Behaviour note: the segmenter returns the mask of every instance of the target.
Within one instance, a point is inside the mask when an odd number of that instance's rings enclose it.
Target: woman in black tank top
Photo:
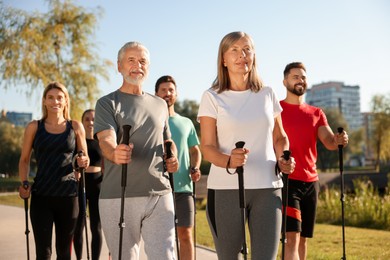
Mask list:
[[[87,109],[82,116],[82,123],[84,127],[86,135],[86,140],[88,148],[88,154],[90,158],[90,165],[85,172],[85,180],[86,202],[88,206],[90,222],[90,228],[92,236],[92,240],[87,241],[87,242],[91,241],[91,246],[92,260],[99,260],[102,246],[102,235],[100,217],[98,205],[100,190],[100,186],[102,179],[102,156],[98,141],[93,139],[93,127],[95,112],[93,109]],[[81,259],[83,254],[83,236],[85,225],[84,219],[85,213],[83,188],[80,181],[79,186],[79,200],[80,210],[75,232],[74,237],[74,246],[77,259]]]
[[[19,165],[19,174],[22,184],[19,190],[20,198],[28,199],[31,193],[30,216],[35,240],[36,254],[36,259],[51,259],[52,246],[51,248],[53,224],[55,225],[56,243],[55,247],[58,259],[71,259],[70,248],[78,214],[77,185],[79,174],[74,172],[72,166],[72,160],[78,151],[84,151],[84,155],[77,158],[77,162],[80,167],[88,167],[89,161],[84,129],[80,122],[70,120],[69,111],[69,95],[65,87],[57,82],[52,82],[44,90],[42,101],[42,119],[29,122],[25,130],[23,145]],[[34,182],[30,187],[28,176],[32,150],[38,166]]]

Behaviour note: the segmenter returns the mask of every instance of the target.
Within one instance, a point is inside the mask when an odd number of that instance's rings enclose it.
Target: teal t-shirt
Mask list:
[[[174,178],[174,188],[175,192],[192,192],[192,181],[190,177],[190,157],[189,148],[199,144],[199,140],[194,126],[191,120],[178,114],[169,117],[169,127],[171,132],[172,138],[177,147],[178,152],[179,168],[178,172],[173,174]]]

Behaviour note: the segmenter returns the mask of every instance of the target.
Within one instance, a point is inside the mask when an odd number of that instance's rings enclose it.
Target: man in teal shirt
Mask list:
[[[176,214],[178,221],[177,226],[178,236],[180,244],[180,259],[185,260],[190,260],[194,259],[194,244],[192,232],[193,232],[195,207],[193,197],[193,182],[199,181],[201,174],[199,169],[201,162],[201,154],[199,146],[199,140],[196,133],[194,125],[190,119],[175,113],[174,106],[177,98],[176,83],[172,76],[162,76],[157,81],[155,87],[155,94],[163,99],[167,102],[169,114],[169,125],[173,140],[177,148],[177,155],[179,162],[179,169],[174,175],[174,186],[175,198]]]

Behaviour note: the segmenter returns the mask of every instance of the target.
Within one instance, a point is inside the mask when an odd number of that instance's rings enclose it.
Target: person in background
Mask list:
[[[98,141],[93,138],[94,121],[95,113],[95,109],[87,109],[82,116],[82,122],[86,135],[86,141],[88,149],[88,153],[90,160],[90,165],[85,171],[85,186],[86,200],[89,210],[90,228],[92,237],[91,244],[91,248],[92,260],[99,260],[102,246],[102,234],[99,210],[98,206],[101,182],[103,177],[102,172],[102,156]],[[73,241],[77,259],[82,259],[83,251],[83,239],[85,224],[85,213],[86,209],[82,207],[84,198],[82,183],[80,181],[79,186],[79,200],[80,210]]]
[[[164,146],[171,138],[168,122],[168,112],[166,102],[160,98],[142,91],[143,83],[148,74],[150,61],[148,48],[137,42],[128,42],[118,51],[117,67],[123,78],[120,88],[98,100],[96,105],[94,131],[99,143],[104,159],[104,173],[99,202],[99,207],[103,230],[112,259],[118,259],[119,251],[120,229],[117,224],[120,218],[122,190],[121,180],[122,164],[127,164],[127,178],[124,211],[123,245],[121,254],[124,259],[138,259],[141,236],[144,242],[145,253],[149,259],[174,259],[175,232],[174,225],[174,206],[172,192],[169,182],[168,174],[164,170]],[[172,143],[173,157],[165,159],[167,171],[172,173],[178,170],[178,161],[176,155],[176,145]],[[130,145],[122,144],[123,134],[122,125],[130,125]]]
[[[42,104],[42,119],[29,122],[25,130],[23,144],[19,164],[19,176],[22,184],[19,190],[20,197],[24,199],[31,195],[30,215],[36,247],[36,259],[51,259],[52,251],[52,237],[53,223],[55,227],[55,235],[57,259],[71,259],[70,250],[79,210],[78,199],[78,185],[79,173],[74,172],[72,165],[73,157],[77,155],[77,164],[81,167],[88,167],[89,161],[84,129],[81,123],[70,119],[69,111],[70,103],[68,91],[63,85],[57,82],[53,82],[47,85],[43,93]],[[32,185],[28,182],[28,175],[30,171],[30,162],[33,150],[37,164],[37,172]],[[77,151],[85,151],[84,156],[78,156]]]
[[[303,63],[299,62],[294,62],[287,65],[284,70],[284,76],[283,83],[287,90],[286,98],[280,102],[283,109],[281,116],[282,116],[283,125],[290,141],[290,149],[296,160],[296,167],[293,173],[289,175],[289,181],[287,215],[286,234],[287,241],[285,251],[285,259],[304,260],[307,254],[307,238],[312,238],[313,236],[317,204],[319,189],[318,175],[316,170],[317,152],[316,146],[318,138],[328,150],[337,150],[339,145],[347,146],[348,140],[348,134],[344,131],[340,134],[334,134],[328,124],[326,116],[323,111],[319,108],[306,104],[303,96],[307,89],[307,82],[306,69]]]
[[[280,114],[282,110],[272,88],[264,86],[257,72],[256,54],[252,38],[244,32],[233,32],[226,35],[222,40],[219,47],[217,66],[217,76],[210,89],[206,90],[202,97],[198,113],[201,129],[201,148],[204,158],[212,163],[208,179],[207,217],[219,259],[238,259],[243,243],[243,228],[241,220],[241,209],[239,203],[239,195],[238,178],[234,171],[237,167],[244,166],[246,206],[247,217],[251,241],[251,253],[252,259],[276,259],[278,248],[282,218],[281,189],[284,183],[279,176],[274,173],[276,163],[283,173],[290,173],[294,170],[295,164],[293,156],[287,161],[282,158],[283,151],[290,149],[288,139],[283,129]],[[245,141],[245,148],[234,148],[237,141]]]
[[[172,134],[172,138],[177,147],[180,168],[174,175],[174,185],[176,214],[178,221],[177,227],[180,246],[180,260],[193,260],[195,255],[194,250],[194,245],[193,236],[194,216],[195,208],[193,196],[193,186],[192,182],[199,182],[201,175],[200,168],[201,160],[201,154],[199,146],[199,142],[195,128],[191,120],[176,113],[174,107],[177,97],[177,88],[176,83],[173,77],[167,75],[159,78],[155,85],[155,94],[165,100],[168,106],[169,114],[169,126]]]

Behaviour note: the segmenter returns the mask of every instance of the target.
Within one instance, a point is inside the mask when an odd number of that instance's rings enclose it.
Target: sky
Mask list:
[[[390,0],[329,0],[325,1],[299,0],[292,1],[284,0],[242,0],[238,1],[226,0],[200,0],[194,1],[172,0],[156,1],[96,0],[79,0],[74,2],[90,11],[96,11],[98,6],[103,10],[103,15],[99,18],[94,38],[100,58],[109,59],[115,64],[118,50],[128,41],[139,41],[149,49],[151,62],[149,75],[144,84],[144,91],[154,94],[154,84],[161,75],[172,75],[176,81],[179,100],[189,99],[199,102],[204,91],[209,88],[216,76],[218,47],[221,40],[226,34],[235,31],[243,31],[251,35],[255,43],[258,71],[265,84],[272,87],[279,99],[284,99],[286,90],[282,83],[284,67],[290,62],[299,61],[305,63],[309,86],[330,81],[339,81],[350,86],[360,85],[361,112],[368,112],[370,108],[370,101],[373,95],[390,95]],[[0,89],[0,109],[19,112],[32,112],[34,120],[40,117],[40,99],[43,91],[37,91],[33,96],[25,97],[20,91]],[[4,5],[29,11],[45,12],[49,9],[45,0],[3,0]],[[119,88],[123,80],[115,67],[109,68],[110,81],[100,81],[99,85],[102,95],[107,94]],[[19,89],[29,86],[15,86]]]

